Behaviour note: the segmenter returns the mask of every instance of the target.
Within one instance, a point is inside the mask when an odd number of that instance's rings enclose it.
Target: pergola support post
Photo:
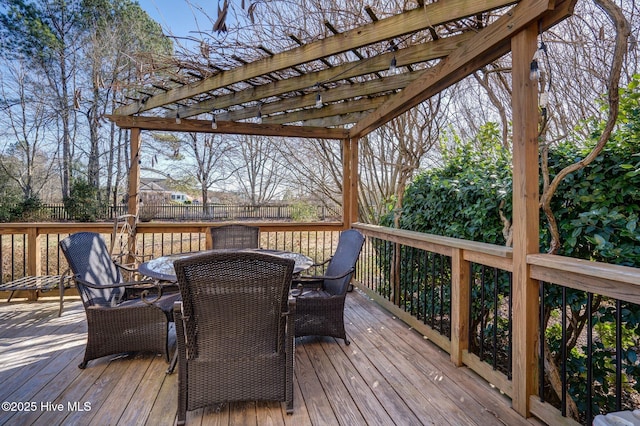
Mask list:
[[[127,207],[128,213],[136,217],[138,216],[140,199],[139,193],[140,183],[140,168],[141,128],[131,128],[130,135],[131,140],[130,143],[131,148],[130,155],[130,163],[128,189],[128,203]],[[136,238],[135,234],[130,237],[130,241],[128,241],[129,253],[134,253],[136,245]],[[129,223],[132,227],[136,224],[133,223]],[[132,221],[135,220],[133,217],[128,220]]]
[[[349,229],[353,223],[358,221],[358,193],[357,189],[358,179],[358,139],[354,138],[342,139],[343,180],[343,224],[345,229]]]
[[[534,23],[512,38],[513,112],[513,286],[512,294],[513,318],[513,359],[512,363],[513,379],[512,406],[523,417],[529,417],[529,396],[536,394],[537,374],[539,315],[539,301],[538,282],[530,278],[530,269],[527,263],[527,255],[539,252],[539,171],[538,126],[539,120],[537,80],[530,80],[530,65],[537,48],[538,24]]]

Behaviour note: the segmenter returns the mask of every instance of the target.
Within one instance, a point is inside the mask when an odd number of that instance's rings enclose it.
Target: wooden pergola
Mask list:
[[[186,67],[180,78],[164,83],[152,82],[139,88],[129,104],[120,107],[108,117],[119,127],[131,129],[131,162],[129,198],[129,213],[137,212],[141,131],[198,132],[341,140],[343,150],[343,228],[349,228],[357,219],[357,171],[359,139],[486,65],[511,52],[513,93],[512,102],[513,132],[513,367],[513,407],[523,416],[529,416],[529,396],[535,394],[536,378],[527,373],[536,362],[536,340],[538,325],[538,283],[530,277],[527,256],[539,252],[538,126],[539,118],[537,82],[530,80],[530,66],[537,47],[538,34],[571,15],[576,0],[484,0],[449,0],[428,4],[419,1],[417,8],[380,20],[372,10],[366,9],[372,22],[341,33],[327,23],[334,35],[306,44],[292,36],[296,47],[275,54],[262,46],[263,57],[231,69],[201,68],[195,71]],[[453,321],[451,334],[460,335],[468,332]],[[452,348],[452,359],[456,362],[456,354],[467,348]],[[392,61],[399,72],[388,72]],[[453,312],[452,318],[465,314]]]

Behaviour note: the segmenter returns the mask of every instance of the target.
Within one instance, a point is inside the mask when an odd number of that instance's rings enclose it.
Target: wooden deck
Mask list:
[[[239,424],[244,425],[285,424],[298,425],[540,425],[534,419],[525,420],[512,410],[507,399],[468,369],[454,367],[448,360],[448,355],[355,290],[348,296],[345,314],[351,346],[326,338],[302,338],[297,340],[294,415],[286,416],[279,403],[238,403],[210,409],[188,412],[187,425]],[[177,402],[177,374],[165,375],[167,365],[162,357],[148,354],[108,357],[90,362],[86,370],[76,368],[82,358],[86,336],[86,321],[79,301],[66,302],[63,317],[57,318],[57,301],[13,302],[1,301],[0,307],[0,402],[8,402],[10,412],[4,403],[0,412],[0,424],[17,425],[99,424],[104,425],[174,425]]]

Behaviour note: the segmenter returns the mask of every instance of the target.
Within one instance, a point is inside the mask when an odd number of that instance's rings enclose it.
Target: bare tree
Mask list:
[[[376,223],[386,213],[388,208],[392,208],[394,212],[394,222],[396,226],[401,213],[405,189],[417,172],[437,155],[438,137],[440,131],[441,109],[440,99],[438,97],[424,103],[399,117],[368,136],[361,145],[361,155],[359,203],[361,207],[360,216],[364,220]]]
[[[289,171],[288,186],[289,193],[299,198],[305,198],[320,202],[327,206],[342,205],[341,195],[343,186],[342,167],[342,153],[340,141],[330,140],[303,140],[289,139],[282,141],[278,148],[286,162],[283,166]]]
[[[47,137],[47,131],[52,122],[51,117],[46,99],[42,98],[42,91],[47,83],[40,80],[38,74],[31,73],[27,64],[19,60],[3,62],[4,73],[0,76],[0,89],[3,101],[0,106],[4,113],[0,115],[0,144],[3,154],[0,158],[0,169],[21,188],[25,200],[37,196],[53,175],[57,145]]]
[[[235,138],[237,142],[233,151],[232,159],[234,166],[234,183],[243,195],[252,205],[257,206],[274,200],[284,192],[284,180],[287,173],[287,167],[283,166],[284,160],[276,146],[280,141],[258,136],[247,136]]]
[[[175,183],[184,182],[195,182],[200,187],[203,205],[208,203],[208,191],[213,187],[229,180],[235,168],[229,161],[229,156],[232,146],[224,136],[211,134],[198,133],[174,134],[152,133],[154,144],[143,140],[144,150],[143,169],[162,175]]]

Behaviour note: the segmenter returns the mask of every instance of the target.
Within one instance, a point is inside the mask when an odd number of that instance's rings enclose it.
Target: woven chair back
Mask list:
[[[186,337],[187,358],[214,360],[237,358],[258,358],[284,352],[285,320],[282,314],[288,310],[288,292],[291,283],[294,261],[260,253],[242,252],[211,252],[177,260],[174,264],[182,298]]]
[[[339,276],[354,268],[359,257],[364,241],[364,236],[357,230],[350,229],[343,231],[340,235],[337,247],[335,252],[325,271],[324,275],[329,276]],[[333,280],[324,280],[324,289],[329,293],[334,295],[345,294],[353,274],[352,272],[342,278]]]
[[[255,248],[259,248],[259,228],[251,226],[233,224],[235,225],[226,225],[218,227],[214,227],[210,228],[210,232],[212,240],[212,249],[234,249]]]
[[[91,232],[77,232],[60,241],[60,247],[73,274],[82,281],[97,285],[110,285],[123,282],[120,272],[112,260],[108,249],[104,240],[100,234]],[[119,303],[124,293],[123,289],[118,287],[100,289],[90,288],[77,282],[79,292],[85,306],[114,306]]]

